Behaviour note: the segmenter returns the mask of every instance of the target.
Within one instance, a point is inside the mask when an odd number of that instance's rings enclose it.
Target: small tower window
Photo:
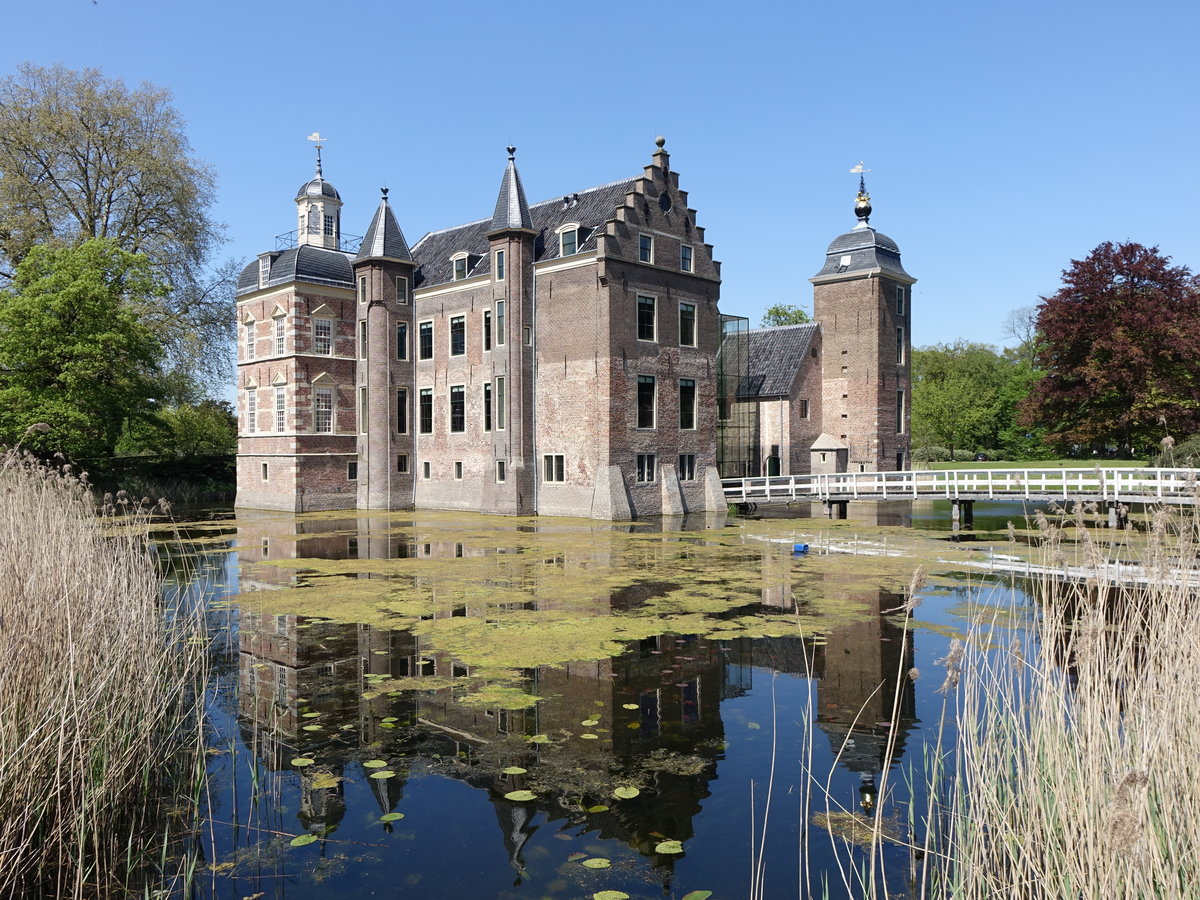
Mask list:
[[[408,278],[404,276],[396,276],[396,302],[399,304],[408,304]]]
[[[896,291],[896,314],[898,318],[903,318],[905,314],[905,290],[903,286],[897,286]]]
[[[497,250],[495,253],[495,281],[504,281],[506,274],[505,268],[506,264],[506,255],[504,250]]]
[[[333,236],[335,232],[334,223],[334,216],[326,213],[323,218],[324,224],[324,235],[328,237]]]

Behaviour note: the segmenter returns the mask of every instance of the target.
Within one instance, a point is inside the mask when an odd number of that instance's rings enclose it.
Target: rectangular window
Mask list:
[[[409,282],[407,276],[396,276],[396,304],[407,305],[409,301],[408,294],[408,290]]]
[[[453,316],[450,320],[450,356],[457,356],[465,354],[465,316]]]
[[[360,276],[357,281],[357,298],[359,303],[365,303],[367,299],[367,276]]]
[[[523,336],[523,342],[525,346],[532,346],[532,329],[530,325],[525,325],[522,330]]]
[[[261,472],[261,480],[266,483],[269,480],[268,475],[268,463],[261,463],[260,474]]]
[[[678,477],[680,481],[691,481],[695,480],[695,454],[681,454],[678,458]]]
[[[407,323],[401,322],[396,324],[396,358],[399,360],[408,360],[408,330]]]
[[[505,250],[497,250],[495,253],[495,281],[504,281],[506,274],[505,270],[506,258]]]
[[[330,355],[332,351],[332,345],[333,323],[331,319],[317,317],[314,321],[314,353],[322,355]]]
[[[653,237],[642,233],[639,237],[639,260],[648,263],[653,262]]]
[[[356,481],[358,477],[358,461],[349,461],[347,464],[347,479],[350,481]]]
[[[408,432],[408,390],[404,388],[397,390],[396,399],[396,429],[397,433],[404,434]]]
[[[324,236],[333,236],[334,232],[334,215],[325,214],[324,217]]]
[[[256,433],[257,427],[257,391],[253,389],[246,391],[246,420],[244,429],[245,433],[250,434]]]
[[[897,405],[896,410],[897,416],[897,433],[905,433],[905,408],[905,393],[902,389],[897,391]]]
[[[492,315],[491,310],[484,310],[482,313],[482,349],[489,352],[492,348]]]
[[[450,408],[450,433],[461,433],[465,431],[465,387],[461,385],[454,385],[449,388]]]
[[[431,477],[431,465],[429,461],[425,461],[422,465],[422,476],[424,480],[429,480]]]
[[[638,376],[637,383],[637,428],[650,429],[655,428],[656,400],[656,378],[652,376]]]
[[[490,432],[492,429],[492,418],[493,414],[492,399],[492,385],[486,382],[483,386],[483,423],[485,432]]]
[[[453,280],[458,281],[467,278],[467,257],[459,257],[453,261]]]
[[[270,257],[261,257],[259,261],[260,262],[259,271],[259,287],[266,287],[269,281],[271,262]]]
[[[897,327],[897,364],[902,365],[905,363],[905,342],[904,338],[905,332],[903,327]]]
[[[368,419],[368,407],[367,403],[368,397],[368,390],[366,386],[359,387],[359,407],[358,411],[359,425],[359,431],[366,434]]]
[[[506,461],[502,460],[496,460],[496,479],[497,483],[504,483],[506,480]]]
[[[454,480],[463,480],[463,465],[462,461],[455,461],[453,469],[454,473]]]
[[[275,387],[275,432],[283,432],[285,429],[286,411],[286,399],[284,387]]]
[[[359,323],[358,355],[360,359],[367,359],[367,346],[368,324],[366,319],[361,319]]]
[[[639,482],[655,482],[656,454],[637,454],[637,459],[636,480]]]
[[[548,454],[543,457],[544,466],[543,469],[543,480],[546,482],[565,482],[565,457],[561,454]]]
[[[560,255],[564,257],[577,253],[577,240],[578,234],[577,229],[571,228],[560,233]]]
[[[679,379],[679,411],[680,415],[679,428],[685,430],[694,430],[696,426],[696,385],[693,379]]]
[[[679,345],[692,347],[696,346],[696,308],[694,304],[688,303],[679,303]]]
[[[286,318],[281,316],[274,319],[275,347],[275,355],[283,355],[285,351]]]
[[[638,294],[637,299],[637,336],[639,340],[650,341],[656,341],[656,298]]]
[[[498,376],[495,380],[495,399],[496,407],[495,424],[496,430],[501,431],[505,430],[506,422],[506,409],[505,376]]]
[[[496,330],[495,341],[497,345],[503,345],[506,343],[505,320],[505,301],[496,301]]]
[[[433,430],[433,391],[430,387],[419,390],[419,431],[423,434],[431,434]]]
[[[397,467],[396,471],[399,473],[404,474],[408,473],[409,469],[408,462],[408,454],[399,454],[397,457]]]
[[[432,321],[428,321],[419,323],[419,359],[424,360],[428,360],[433,358],[434,337],[434,325]]]
[[[800,399],[799,417],[803,419],[809,419],[809,399]]]
[[[680,250],[680,270],[686,272],[693,272],[693,247],[686,245],[681,245]]]
[[[903,318],[905,314],[905,288],[902,286],[897,286],[896,291],[896,314],[898,318]]]
[[[331,433],[333,429],[333,389],[317,387],[314,391],[314,431],[318,433]]]
[[[255,327],[255,322],[247,322],[244,326],[245,348],[245,356],[246,360],[251,360],[255,359],[256,342]]]

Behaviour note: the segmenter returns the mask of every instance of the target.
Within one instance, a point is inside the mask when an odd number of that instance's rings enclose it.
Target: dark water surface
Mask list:
[[[1007,604],[1015,589],[977,575],[931,579],[909,630],[892,610],[904,604],[903,585],[919,561],[937,571],[945,540],[908,527],[907,513],[888,508],[866,521],[698,519],[617,526],[576,520],[504,519],[441,512],[389,516],[244,514],[204,531],[192,550],[201,570],[189,589],[207,592],[221,625],[212,693],[212,784],[196,893],[202,897],[587,898],[614,889],[638,898],[681,897],[705,889],[715,898],[749,897],[753,867],[762,859],[766,897],[818,896],[827,877],[832,897],[845,895],[834,856],[852,866],[862,853],[811,821],[814,813],[859,814],[879,803],[898,835],[908,831],[908,767],[918,771],[944,705],[938,661],[975,601]],[[908,852],[897,843],[884,852],[897,896],[902,896]],[[807,555],[792,553],[800,540],[813,546]]]

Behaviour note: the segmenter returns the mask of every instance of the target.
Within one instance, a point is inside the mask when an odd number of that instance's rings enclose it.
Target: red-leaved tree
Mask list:
[[[1020,413],[1024,424],[1044,426],[1048,443],[1109,444],[1128,450],[1136,446],[1157,445],[1165,435],[1186,436],[1200,431],[1200,286],[1186,266],[1171,266],[1169,258],[1139,244],[1105,242],[1063,272],[1063,287],[1051,297],[1043,298],[1036,317],[1039,336],[1038,365],[1045,374],[1034,386]]]

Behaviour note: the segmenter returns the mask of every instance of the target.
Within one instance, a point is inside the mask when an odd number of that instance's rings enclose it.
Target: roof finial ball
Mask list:
[[[515,158],[516,147],[511,145],[507,147],[508,156],[509,160],[514,160]]]
[[[655,142],[658,149],[660,150],[664,149],[666,141],[665,137],[661,135],[656,137]]]
[[[853,174],[860,174],[859,188],[855,203],[855,214],[859,220],[858,227],[867,227],[872,210],[870,199],[865,187],[865,172],[871,171],[865,168],[862,161],[849,171]]]

